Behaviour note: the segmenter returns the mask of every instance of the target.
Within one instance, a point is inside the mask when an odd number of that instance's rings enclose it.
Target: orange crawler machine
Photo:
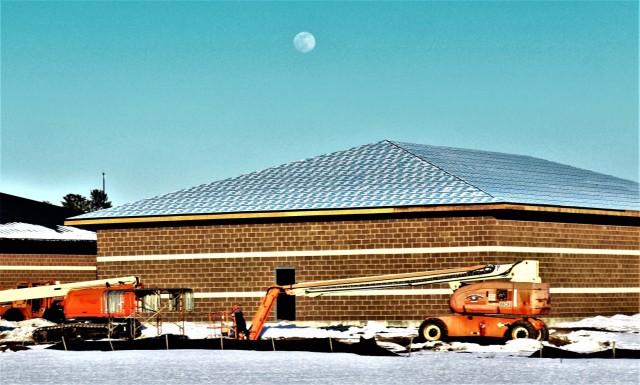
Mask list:
[[[162,312],[190,312],[194,310],[193,290],[188,288],[144,288],[137,276],[128,276],[101,280],[23,287],[19,285],[17,289],[13,289],[0,291],[0,310],[5,319],[14,321],[42,317],[60,324],[36,329],[33,333],[33,340],[38,343],[57,341],[64,339],[136,338],[141,334],[139,317],[144,320],[155,318]],[[37,311],[33,304],[40,303]]]
[[[124,318],[130,316],[135,312],[137,303],[134,293],[135,285],[131,284],[123,284],[107,288],[106,286],[98,287],[70,290],[64,299],[63,306],[65,319],[105,318],[107,316],[114,318]]]
[[[186,288],[144,288],[141,284],[119,283],[120,284],[73,289],[69,290],[64,299],[60,304],[64,322],[59,325],[39,328],[34,331],[33,338],[35,342],[58,341],[63,338],[78,339],[122,338],[129,339],[138,338],[141,334],[141,320],[149,320],[157,317],[162,311],[181,312],[188,312],[193,311],[193,290]]]
[[[137,284],[139,278],[135,276],[127,276],[100,280],[67,283],[62,283],[50,281],[40,282],[18,282],[15,289],[0,290],[0,317],[9,321],[19,321],[28,320],[34,318],[44,318],[53,322],[59,322],[63,320],[62,315],[60,311],[62,302],[70,290],[75,290],[94,287],[104,287],[108,285]]]
[[[250,339],[257,340],[278,296],[282,294],[293,295],[317,296],[348,291],[370,290],[443,283],[448,283],[454,291],[450,299],[450,309],[456,314],[440,317],[427,317],[419,327],[419,335],[423,340],[432,341],[443,340],[449,337],[491,337],[508,339],[523,338],[534,338],[544,340],[549,336],[545,323],[533,316],[548,314],[550,301],[549,286],[540,281],[538,260],[524,260],[511,264],[489,265],[479,265],[470,267],[400,274],[396,274],[300,283],[287,286],[274,286],[269,288],[258,309],[251,325]],[[470,285],[466,282],[477,282]]]

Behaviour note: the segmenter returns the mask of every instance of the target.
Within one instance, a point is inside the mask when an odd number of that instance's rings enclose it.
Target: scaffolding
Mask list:
[[[176,320],[172,322],[178,326],[181,335],[184,335],[186,318],[186,313],[194,311],[194,293],[192,289],[186,288],[135,288],[131,289],[111,289],[107,290],[103,293],[107,309],[107,313],[112,314],[121,314],[123,305],[125,304],[124,297],[128,293],[133,293],[135,297],[135,310],[126,318],[130,321],[131,335],[134,338],[140,335],[140,330],[143,324],[155,324],[158,336],[162,334],[162,328],[163,316],[168,313],[172,314]],[[110,326],[116,318],[109,318]]]
[[[207,313],[208,315],[209,324],[208,328],[210,332],[209,338],[223,338],[231,337],[235,336],[235,326],[234,321],[229,312],[221,311],[216,312],[211,312]]]

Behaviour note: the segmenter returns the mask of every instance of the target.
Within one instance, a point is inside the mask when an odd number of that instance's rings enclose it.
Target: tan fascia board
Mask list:
[[[595,215],[630,217],[640,217],[640,211],[604,209],[589,209],[554,206],[542,206],[501,203],[501,204],[468,205],[450,206],[424,206],[406,207],[410,210],[405,211],[404,207],[395,208],[395,212],[425,212],[429,211],[433,212],[448,211],[469,211],[502,210],[527,211],[572,214]]]
[[[266,212],[224,213],[216,214],[188,215],[151,216],[141,217],[126,217],[67,220],[63,223],[68,226],[91,226],[125,224],[135,224],[173,222],[213,221],[220,220],[256,219],[305,217],[340,216],[371,215],[410,213],[441,212],[485,211],[500,210],[529,211],[556,213],[626,217],[640,217],[640,211],[611,210],[597,209],[585,209],[561,207],[522,205],[512,204],[485,204],[479,205],[414,206],[381,208],[311,210]]]

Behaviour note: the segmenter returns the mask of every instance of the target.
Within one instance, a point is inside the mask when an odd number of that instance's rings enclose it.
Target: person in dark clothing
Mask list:
[[[236,339],[249,339],[249,332],[247,328],[246,322],[242,310],[242,305],[239,303],[232,307],[232,314],[231,314],[234,319],[235,324],[236,328]]]

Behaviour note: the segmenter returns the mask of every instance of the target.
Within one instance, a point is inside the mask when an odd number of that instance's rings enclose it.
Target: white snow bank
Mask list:
[[[55,324],[43,319],[35,319],[16,322],[10,322],[0,318],[0,343],[5,342],[20,342],[31,341],[31,335],[34,329],[41,327],[54,325]]]
[[[640,350],[640,314],[631,316],[619,315],[611,317],[598,316],[571,323],[554,324],[555,327],[572,328],[570,332],[555,335],[568,342],[559,348],[582,353],[609,349],[615,344],[616,348]],[[416,328],[408,328],[388,327],[376,322],[371,321],[365,327],[325,328],[301,327],[285,322],[269,324],[264,328],[263,339],[295,338],[334,338],[347,342],[358,341],[360,337],[377,339],[380,345],[393,351],[408,351],[406,347],[385,340],[397,337],[415,338],[418,334]],[[540,341],[526,339],[521,339],[495,345],[485,345],[463,342],[438,342],[416,343],[411,345],[411,350],[456,351],[487,353],[510,353],[533,352],[540,348]],[[164,322],[158,330],[155,324],[145,324],[142,333],[142,337],[153,337],[163,334],[184,334],[193,339],[214,338],[207,323],[180,322],[176,323]],[[32,330],[38,327],[52,325],[48,321],[38,319],[15,323],[0,319],[0,343],[7,341],[13,342],[30,341]],[[544,342],[548,346],[552,346],[549,342]]]
[[[450,343],[432,342],[424,345],[425,349],[398,357],[368,357],[355,355],[300,352],[265,352],[233,350],[176,350],[92,352],[67,352],[42,349],[48,345],[36,345],[25,351],[0,353],[0,369],[3,384],[53,384],[57,385],[99,383],[104,385],[133,383],[141,385],[212,384],[341,384],[364,385],[404,383],[411,384],[554,384],[558,385],[591,384],[638,384],[640,369],[635,360],[619,359],[612,360],[594,359],[567,360],[542,358],[526,358],[539,347],[540,341],[522,339],[491,346],[456,342]],[[568,335],[572,342],[564,349],[583,352],[599,349],[603,340],[614,338],[619,347],[621,341],[632,341],[640,350],[640,334],[626,324],[636,322],[639,316],[616,316],[612,317],[597,317],[570,324],[573,329]],[[343,331],[320,328],[308,328],[283,323],[269,325],[265,332],[266,338],[296,337],[316,337],[357,338],[361,336],[413,336],[417,330],[409,328],[387,328],[373,322],[363,328],[351,327]],[[144,335],[155,336],[157,332],[178,334],[183,326],[184,333],[193,338],[205,338],[209,336],[208,324],[192,323],[163,323],[160,331],[152,325],[145,325]],[[27,339],[32,330],[39,325],[50,325],[46,321],[36,320],[17,323],[0,320],[0,344],[9,337]],[[598,331],[580,329],[580,325],[597,325]],[[618,330],[621,323],[625,331],[607,331],[608,326]]]
[[[567,340],[569,344],[560,347],[563,349],[583,353],[590,352],[594,352],[614,347],[625,349],[640,350],[640,313],[631,316],[625,315],[615,315],[611,317],[598,316],[574,322],[568,322],[556,323],[550,326],[550,332],[556,336]],[[568,332],[556,331],[556,329],[573,329]]]
[[[581,320],[576,322],[566,322],[556,323],[550,326],[552,328],[590,328],[615,332],[621,332],[640,333],[640,313],[631,316],[623,315],[615,315],[611,317],[598,316]]]

